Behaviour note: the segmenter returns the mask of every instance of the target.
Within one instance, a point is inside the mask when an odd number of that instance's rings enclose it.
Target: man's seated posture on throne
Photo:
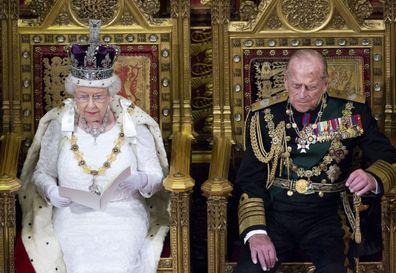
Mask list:
[[[118,76],[113,74],[113,65],[119,50],[113,46],[99,44],[99,33],[100,21],[90,21],[91,35],[89,44],[74,44],[70,46],[71,71],[65,82],[66,91],[72,95],[73,99],[67,99],[62,107],[51,110],[42,118],[33,143],[28,153],[22,173],[23,187],[19,195],[23,211],[23,222],[22,239],[32,265],[37,273],[59,272],[64,273],[155,273],[162,248],[163,236],[158,243],[149,237],[150,213],[145,200],[160,190],[168,165],[159,126],[149,115],[126,99],[116,95],[120,91],[121,84]],[[85,206],[61,195],[59,190],[61,186],[100,195],[107,190],[118,176],[129,169],[131,174],[121,180],[110,196],[109,202],[103,207],[96,209]]]
[[[316,268],[316,273],[338,273],[347,272],[346,263],[343,222],[339,214],[341,194],[348,190],[357,198],[369,192],[381,194],[389,190],[396,177],[396,173],[392,165],[396,160],[396,151],[385,136],[380,132],[368,106],[366,105],[332,97],[327,93],[328,81],[327,64],[325,58],[315,50],[303,49],[295,52],[290,59],[285,72],[285,86],[289,98],[281,99],[270,105],[252,107],[246,126],[246,150],[236,180],[236,187],[241,193],[239,208],[239,231],[244,243],[235,273],[274,272],[278,266],[299,249],[312,261]],[[363,152],[364,169],[357,169],[351,172],[352,160],[352,150],[358,146]]]

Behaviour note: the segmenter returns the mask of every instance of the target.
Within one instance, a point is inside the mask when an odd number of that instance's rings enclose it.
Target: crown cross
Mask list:
[[[94,44],[98,44],[99,42],[99,36],[101,25],[101,20],[94,19],[90,19],[92,20],[89,20],[89,28],[90,30],[89,43]]]

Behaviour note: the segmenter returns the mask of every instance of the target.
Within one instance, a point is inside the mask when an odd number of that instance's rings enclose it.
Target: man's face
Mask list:
[[[108,90],[105,88],[100,88],[79,86],[76,88],[75,97],[76,105],[80,115],[84,117],[89,124],[93,122],[98,123],[102,123],[103,119],[108,107],[109,103],[109,99]]]
[[[306,112],[315,109],[319,102],[322,96],[326,91],[328,83],[327,84],[327,79],[323,78],[323,68],[320,61],[313,57],[306,58],[299,58],[293,59],[289,65],[288,72],[285,76],[285,87],[288,93],[290,104],[299,112]]]

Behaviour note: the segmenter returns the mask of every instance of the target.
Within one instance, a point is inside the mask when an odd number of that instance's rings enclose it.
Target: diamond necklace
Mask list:
[[[300,131],[294,118],[294,114],[289,100],[286,107],[286,113],[289,117],[289,121],[292,127],[296,133],[298,137],[297,136],[296,142],[298,146],[297,150],[301,150],[300,153],[306,153],[306,149],[309,149],[309,145],[316,143],[316,136],[313,132],[317,127],[317,123],[321,121],[321,118],[325,109],[327,105],[326,101],[327,95],[325,94],[322,96],[320,108],[314,123],[310,124],[304,124],[302,129]]]
[[[82,117],[81,120],[82,129],[89,134],[91,134],[94,138],[94,142],[96,145],[96,138],[105,131],[108,124],[108,115],[109,110],[107,109],[104,116],[103,120],[100,126],[98,127],[91,127],[89,126],[85,117]]]

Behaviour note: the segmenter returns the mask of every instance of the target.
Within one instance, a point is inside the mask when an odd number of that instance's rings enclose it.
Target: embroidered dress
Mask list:
[[[154,141],[148,129],[144,125],[136,126],[137,134],[137,145],[128,142],[124,142],[116,159],[104,174],[96,177],[97,185],[104,191],[111,183],[126,167],[131,167],[132,172],[137,170],[145,172],[148,176],[148,184],[145,188],[138,190],[125,191],[117,190],[114,196],[104,210],[94,210],[75,203],[65,208],[53,208],[53,223],[55,232],[60,242],[67,273],[137,273],[146,272],[151,263],[149,254],[144,250],[149,224],[149,213],[143,196],[148,197],[161,186],[162,172],[156,153]],[[60,124],[56,121],[51,123],[43,139],[40,157],[34,176],[35,183],[40,191],[45,183],[53,183],[47,174],[57,175],[59,185],[87,191],[92,182],[92,175],[86,173],[75,158],[67,136],[60,137]],[[79,148],[88,164],[94,169],[98,169],[111,153],[120,132],[120,127],[115,125],[112,129],[98,136],[94,145],[94,137],[79,128],[75,129],[75,134]],[[56,148],[60,152],[57,159]]]

